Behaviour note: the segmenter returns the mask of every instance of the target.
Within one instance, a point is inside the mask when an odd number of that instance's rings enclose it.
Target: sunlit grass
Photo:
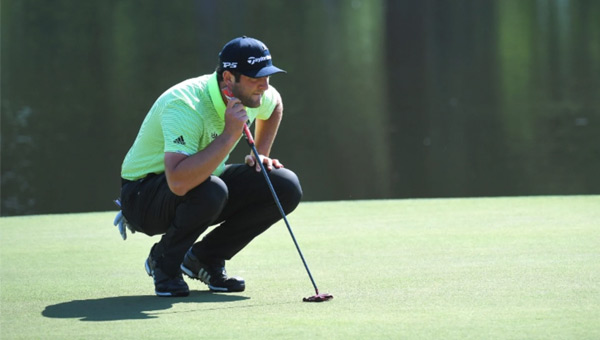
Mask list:
[[[143,263],[153,242],[159,239],[136,234],[122,241],[112,223],[114,212],[1,218],[1,251],[1,312],[0,337],[4,339],[205,338],[282,339],[378,339],[382,338],[435,339],[593,339],[600,337],[600,196],[406,200],[302,203],[288,218],[320,290],[334,295],[333,301],[317,304],[303,303],[301,298],[315,293],[284,224],[279,223],[258,238],[228,264],[228,272],[246,278],[247,290],[243,293],[227,295],[207,293],[205,285],[188,281],[193,291],[188,298],[159,298],[154,296],[152,281],[144,272]]]

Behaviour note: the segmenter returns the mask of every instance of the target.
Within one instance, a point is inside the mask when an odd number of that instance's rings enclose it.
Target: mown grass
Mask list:
[[[324,339],[600,339],[600,196],[544,197],[350,201],[304,203],[288,217],[320,290],[334,295],[334,300],[324,303],[302,303],[302,297],[312,295],[314,291],[283,223],[276,224],[228,263],[228,272],[246,278],[247,291],[237,294],[211,294],[201,283],[188,281],[193,291],[188,298],[159,298],[154,296],[152,281],[144,272],[143,263],[155,239],[136,233],[123,242],[112,223],[114,212],[0,218],[0,339],[163,339],[167,338]]]

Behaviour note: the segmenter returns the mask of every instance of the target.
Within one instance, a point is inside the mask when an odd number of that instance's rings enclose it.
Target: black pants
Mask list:
[[[282,218],[262,173],[256,172],[253,167],[242,164],[228,165],[225,171],[220,177],[212,176],[183,196],[177,196],[170,191],[164,173],[159,175],[150,175],[138,181],[124,181],[121,191],[122,212],[129,222],[136,230],[151,236],[163,234],[162,238],[152,249],[152,256],[163,271],[170,275],[176,275],[179,271],[179,267],[187,250],[193,246],[192,251],[197,257],[210,261],[229,260],[249,243],[253,239]],[[269,176],[284,210],[286,214],[292,212],[300,202],[302,191],[298,178],[292,171],[282,168],[269,171]],[[219,224],[199,242],[194,243],[206,229],[214,224]]]

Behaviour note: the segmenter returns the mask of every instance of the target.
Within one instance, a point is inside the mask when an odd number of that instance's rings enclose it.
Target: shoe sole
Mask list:
[[[155,291],[156,295],[160,297],[185,297],[189,296],[189,291],[187,292],[165,292]]]
[[[211,291],[220,292],[243,292],[245,289],[245,287],[238,289],[230,289],[221,287],[217,287],[210,285],[208,285],[208,286]]]

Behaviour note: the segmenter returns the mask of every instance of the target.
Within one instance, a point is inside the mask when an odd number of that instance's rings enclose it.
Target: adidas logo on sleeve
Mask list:
[[[174,140],[173,139],[173,143],[182,145],[186,145],[185,141],[183,137],[184,136],[180,136]]]

